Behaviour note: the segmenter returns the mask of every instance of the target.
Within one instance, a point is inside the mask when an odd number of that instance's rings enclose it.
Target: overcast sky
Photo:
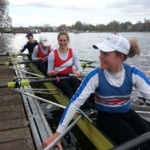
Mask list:
[[[115,20],[121,22],[131,21],[132,23],[136,23],[137,21],[141,21],[143,22],[145,18],[150,20],[150,0],[8,0],[10,4],[9,5],[9,15],[11,16],[12,20],[12,25],[15,26],[32,26],[36,25],[38,26],[48,24],[51,26],[58,26],[62,24],[70,25],[75,24],[76,21],[80,21],[83,23],[96,25],[97,24],[107,24],[110,22]]]

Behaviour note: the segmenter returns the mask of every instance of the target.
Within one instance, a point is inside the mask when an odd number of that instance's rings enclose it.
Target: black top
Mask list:
[[[22,50],[19,51],[24,52],[26,48],[27,49],[28,49],[29,54],[32,54],[35,46],[39,44],[38,43],[36,40],[32,43],[27,42],[27,44],[25,44]]]

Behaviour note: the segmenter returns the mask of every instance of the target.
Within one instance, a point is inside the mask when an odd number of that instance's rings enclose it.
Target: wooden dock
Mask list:
[[[1,88],[0,91],[0,150],[41,150],[43,149],[42,144],[43,139],[44,139],[51,135],[51,132],[46,120],[37,100],[33,99],[32,97],[28,97],[13,90],[14,89],[5,88]],[[12,81],[15,76],[20,74],[11,69],[6,66],[0,66],[0,84],[2,83],[6,83]],[[7,57],[0,57],[1,63],[7,61],[8,61]]]

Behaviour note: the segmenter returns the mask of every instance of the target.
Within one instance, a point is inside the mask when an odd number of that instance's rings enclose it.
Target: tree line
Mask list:
[[[136,22],[138,23],[133,24],[129,21],[122,23],[116,20],[112,21],[106,25],[101,23],[97,24],[98,25],[87,24],[80,21],[78,21],[74,24],[72,26],[68,26],[64,24],[61,25],[57,27],[51,26],[48,24],[46,24],[42,26],[37,26],[21,27],[23,26],[17,27],[13,27],[11,23],[12,23],[12,19],[11,18],[8,14],[8,7],[9,3],[8,0],[0,0],[0,32],[9,32],[20,33],[24,33],[29,31],[33,31],[50,32],[58,32],[64,30],[70,32],[76,32],[74,33],[83,32],[149,32],[150,30],[150,20],[149,20],[145,18],[143,23],[140,21]]]
[[[74,25],[70,26],[68,26],[62,25],[58,27],[58,30],[69,30],[77,32],[145,32],[150,31],[150,20],[145,19],[143,24],[141,21],[139,21],[135,24],[132,24],[132,23],[128,21],[128,22],[121,23],[118,21],[112,21],[106,25],[102,24],[99,24],[95,25],[83,23],[79,21],[77,21]]]
[[[102,24],[95,25],[83,23],[79,21],[78,21],[74,24],[72,26],[68,26],[64,24],[61,25],[57,27],[54,27],[47,24],[43,26],[21,27],[13,27],[12,30],[16,32],[25,32],[30,31],[34,29],[38,29],[42,32],[54,32],[65,31],[78,33],[79,32],[149,32],[150,30],[150,20],[145,19],[143,24],[141,21],[136,22],[138,23],[132,24],[132,23],[128,21],[128,22],[121,23],[117,21],[112,21],[106,25]]]

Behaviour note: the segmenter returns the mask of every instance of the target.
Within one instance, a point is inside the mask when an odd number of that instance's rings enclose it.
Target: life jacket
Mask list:
[[[50,45],[48,46],[48,50],[47,54],[43,54],[42,50],[41,49],[40,44],[38,44],[38,57],[42,58],[46,58],[49,54],[51,52],[50,49]]]
[[[127,112],[130,108],[130,97],[132,90],[132,81],[131,68],[129,65],[125,64],[124,63],[125,74],[125,78],[123,84],[119,87],[115,87],[110,85],[110,84],[107,80],[104,74],[103,69],[100,68],[98,69],[99,73],[99,80],[100,86],[98,86],[95,93],[95,97],[96,109],[102,111],[114,113],[120,113]]]
[[[72,49],[69,48],[68,51],[68,58],[66,60],[62,60],[59,56],[58,54],[58,50],[56,50],[58,49],[54,50],[54,69],[61,72],[58,73],[61,74],[65,75],[66,73],[66,75],[74,73],[73,72],[73,54]]]

